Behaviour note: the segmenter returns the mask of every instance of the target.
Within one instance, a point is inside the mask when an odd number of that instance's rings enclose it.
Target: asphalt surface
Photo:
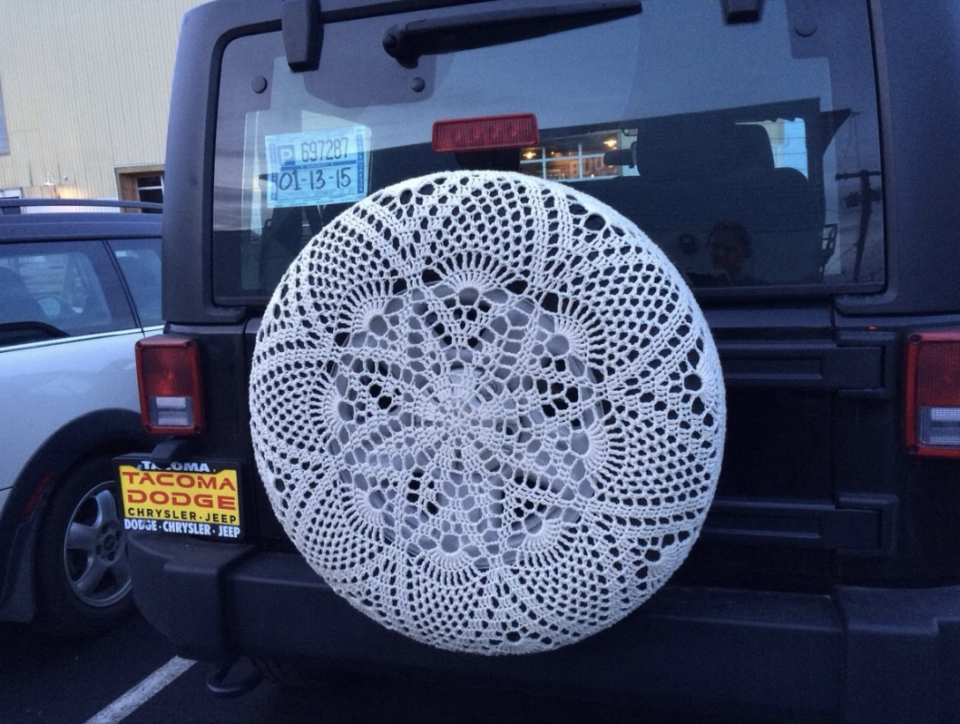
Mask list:
[[[173,654],[169,646],[140,617],[133,617],[111,633],[96,639],[58,641],[38,636],[26,627],[6,624],[0,627],[0,722],[16,724],[32,722],[84,722],[171,658]]]
[[[248,695],[233,699],[217,699],[206,692],[205,683],[211,667],[197,663],[121,720],[130,724],[177,724],[200,723],[251,724],[255,722],[357,724],[372,722],[377,724],[424,723],[503,724],[622,722],[647,721],[641,707],[538,692],[521,692],[461,683],[420,681],[374,676],[357,676],[332,687],[311,692],[289,691],[266,681]],[[75,641],[50,641],[21,626],[0,625],[0,724],[41,723],[84,724],[175,657],[172,647],[136,615],[107,635],[95,639]]]

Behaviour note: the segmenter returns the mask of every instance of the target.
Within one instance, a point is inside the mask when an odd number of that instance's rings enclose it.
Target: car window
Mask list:
[[[116,331],[135,327],[131,310],[126,302],[117,276],[101,242],[47,242],[39,244],[28,243],[0,245],[0,346]]]
[[[114,254],[131,295],[142,327],[155,326],[163,323],[161,312],[161,274],[160,239],[138,239],[136,240],[109,240],[109,245]]]
[[[305,73],[290,72],[279,31],[236,39],[224,50],[218,115],[213,226],[215,292],[219,301],[263,301],[303,243],[355,200],[409,177],[461,168],[463,159],[431,150],[432,123],[439,120],[528,112],[537,116],[540,142],[520,151],[518,171],[570,184],[608,204],[632,220],[664,250],[701,296],[879,291],[884,281],[877,107],[865,2],[769,0],[759,23],[726,26],[715,3],[679,0],[645,4],[642,14],[526,40],[476,47],[450,39],[445,49],[403,65],[383,51],[383,36],[390,26],[427,18],[466,17],[479,10],[459,7],[414,14],[326,24],[319,70]]]

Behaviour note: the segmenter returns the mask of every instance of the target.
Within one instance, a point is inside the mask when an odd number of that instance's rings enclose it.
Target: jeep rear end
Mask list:
[[[582,688],[643,700],[664,711],[829,721],[953,720],[958,718],[960,491],[960,307],[955,280],[959,146],[948,141],[960,133],[960,14],[949,0],[927,3],[921,11],[885,0],[729,2],[567,3],[444,0],[382,4],[353,0],[219,0],[186,14],[178,53],[167,151],[164,244],[164,334],[140,346],[144,425],[159,436],[154,451],[120,462],[133,498],[125,501],[136,598],[144,614],[185,656],[222,664],[243,656],[266,662],[308,660],[333,669],[424,669],[539,686]],[[699,540],[668,584],[627,618],[579,643],[540,655],[487,657],[434,649],[379,626],[334,593],[294,546],[278,520],[254,456],[248,391],[258,334],[271,320],[278,283],[303,248],[357,203],[412,176],[438,178],[476,170],[517,173],[552,181],[601,201],[643,231],[666,255],[702,308],[722,363],[727,419],[722,474]],[[515,133],[519,139],[491,149],[490,140]],[[520,123],[535,123],[537,135],[524,137]]]

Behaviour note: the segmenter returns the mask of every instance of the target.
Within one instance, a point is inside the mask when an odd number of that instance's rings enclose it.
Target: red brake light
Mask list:
[[[199,349],[193,339],[175,335],[159,335],[138,341],[136,347],[136,359],[142,421],[147,433],[160,434],[189,435],[201,433],[205,424],[200,373]]]
[[[912,335],[907,344],[905,370],[905,443],[908,449],[918,455],[946,457],[960,457],[960,332],[931,332]]]
[[[537,145],[539,141],[537,121],[535,114],[523,114],[507,115],[438,121],[433,124],[432,147],[435,152],[456,152],[519,148]]]

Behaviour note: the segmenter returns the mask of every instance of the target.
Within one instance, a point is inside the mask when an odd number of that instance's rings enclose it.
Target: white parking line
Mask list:
[[[116,724],[124,719],[194,665],[196,661],[175,657],[168,662],[120,697],[86,722],[86,724]]]

